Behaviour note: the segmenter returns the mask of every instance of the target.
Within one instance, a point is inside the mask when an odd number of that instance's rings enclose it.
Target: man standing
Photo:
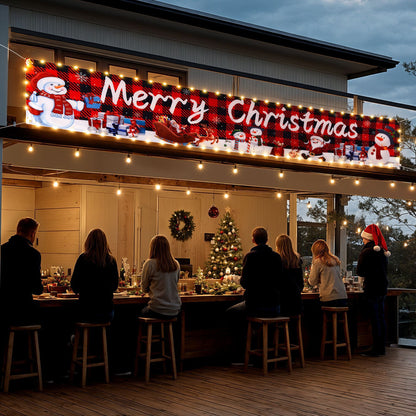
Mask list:
[[[361,234],[363,240],[364,246],[360,254],[357,264],[357,274],[364,278],[363,287],[369,310],[371,322],[373,341],[372,349],[363,355],[368,356],[380,356],[385,355],[385,337],[386,327],[384,313],[384,303],[388,285],[387,276],[387,257],[391,254],[388,250],[385,240],[378,226],[374,224],[369,224]]]
[[[43,290],[40,271],[41,267],[41,255],[33,246],[38,228],[38,222],[31,218],[22,218],[17,225],[17,233],[1,246],[0,308],[0,311],[3,323],[8,324],[24,324],[34,322],[37,318],[33,302],[32,294],[41,294]]]

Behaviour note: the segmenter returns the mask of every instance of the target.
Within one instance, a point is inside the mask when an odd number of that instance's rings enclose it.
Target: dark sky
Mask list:
[[[402,63],[416,60],[416,0],[255,0],[166,0],[165,3],[212,14],[319,40],[325,41],[390,57],[401,62],[396,68],[384,73],[349,81],[349,92],[407,104],[416,105],[416,77],[405,72]],[[365,104],[364,111],[367,114],[395,116],[396,114],[416,120],[416,112],[369,104]]]

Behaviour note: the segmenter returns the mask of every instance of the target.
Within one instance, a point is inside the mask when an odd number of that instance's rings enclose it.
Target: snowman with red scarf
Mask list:
[[[376,135],[374,140],[375,144],[369,148],[368,153],[368,162],[373,163],[378,163],[382,162],[384,164],[390,163],[389,162],[391,154],[390,150],[392,146],[393,142],[393,135],[396,134],[395,130],[389,126],[386,126],[385,130],[379,129]]]
[[[43,72],[34,76],[30,82],[33,92],[28,101],[28,109],[35,121],[44,126],[62,128],[69,128],[74,122],[74,110],[82,111],[84,107],[84,102],[74,100],[66,99],[67,88],[65,86],[65,81],[51,73]]]

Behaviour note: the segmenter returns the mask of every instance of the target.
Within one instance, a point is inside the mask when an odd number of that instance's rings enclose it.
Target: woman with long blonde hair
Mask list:
[[[117,291],[118,283],[118,270],[115,258],[112,256],[105,233],[100,229],[92,229],[85,240],[84,251],[77,260],[71,280],[71,286],[74,292],[79,294],[79,315],[78,320],[89,322],[104,322],[111,321],[113,316],[113,292]]]
[[[320,292],[320,298],[322,306],[347,306],[347,296],[344,284],[342,281],[340,274],[340,265],[341,263],[338,257],[331,253],[327,244],[325,241],[320,239],[314,242],[311,249],[313,257],[309,279],[309,283],[313,286],[318,285]]]
[[[301,293],[304,286],[302,266],[302,261],[299,254],[293,250],[292,242],[289,236],[285,234],[281,234],[276,239],[276,252],[281,256],[283,268],[283,274],[280,301],[281,315],[290,316],[299,315],[302,311],[302,302]]]
[[[178,315],[181,308],[181,302],[178,291],[177,286],[179,278],[180,268],[179,264],[172,256],[168,239],[163,235],[155,235],[150,242],[149,259],[144,263],[142,275],[142,289],[149,293],[150,300],[147,306],[141,312],[141,316],[160,318],[170,318]]]

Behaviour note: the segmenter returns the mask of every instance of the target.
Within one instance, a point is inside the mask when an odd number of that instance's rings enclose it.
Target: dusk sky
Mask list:
[[[396,68],[383,73],[349,81],[349,92],[405,104],[416,105],[416,77],[404,71],[402,63],[416,60],[416,0],[258,0],[169,0],[163,2],[168,4],[232,19],[302,36],[333,43],[389,57],[400,62]],[[397,114],[403,117],[414,118],[416,124],[416,111],[409,111],[377,105],[365,104],[364,113],[369,114],[394,116]]]

